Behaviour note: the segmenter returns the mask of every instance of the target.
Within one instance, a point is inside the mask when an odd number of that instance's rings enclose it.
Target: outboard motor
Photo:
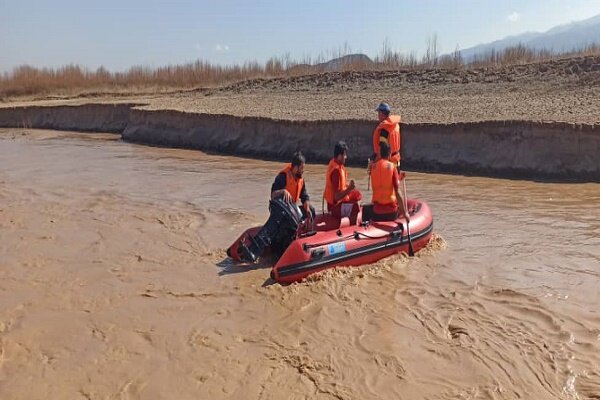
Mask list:
[[[255,262],[263,253],[266,248],[270,247],[276,254],[281,255],[295,238],[302,221],[302,212],[296,204],[286,202],[281,198],[269,201],[270,217],[256,236],[250,238],[250,245],[246,246],[241,240],[238,250],[241,259],[248,262]]]

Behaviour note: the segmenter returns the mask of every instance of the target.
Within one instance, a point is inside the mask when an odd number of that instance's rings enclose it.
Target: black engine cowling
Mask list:
[[[256,236],[250,238],[250,245],[246,246],[242,241],[239,246],[238,253],[242,260],[249,262],[256,262],[258,258],[262,255],[266,248],[270,247],[279,257],[296,237],[302,222],[302,212],[296,204],[285,202],[282,198],[269,201],[270,217]]]

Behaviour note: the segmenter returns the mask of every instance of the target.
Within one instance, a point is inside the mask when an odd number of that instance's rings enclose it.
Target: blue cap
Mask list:
[[[391,108],[390,107],[387,103],[383,102],[379,104],[375,111],[379,111],[385,113],[385,114],[389,114],[391,112]]]

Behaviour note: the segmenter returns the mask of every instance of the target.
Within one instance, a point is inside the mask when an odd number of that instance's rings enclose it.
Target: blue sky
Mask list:
[[[220,64],[242,63],[253,59],[263,63],[268,57],[288,54],[297,61],[306,56],[330,55],[346,44],[354,52],[362,52],[373,57],[379,53],[386,38],[393,50],[405,52],[414,51],[422,53],[428,36],[437,33],[441,52],[450,52],[458,45],[463,48],[528,31],[545,31],[554,26],[600,14],[600,0],[506,0],[408,1],[306,0],[288,1],[259,0],[251,1],[229,0],[216,1],[104,0],[97,1],[73,0],[0,0],[0,72],[10,71],[15,66],[25,64],[41,67],[55,67],[72,63],[94,68],[104,66],[112,71],[122,71],[134,65],[155,66],[178,64],[201,59]]]

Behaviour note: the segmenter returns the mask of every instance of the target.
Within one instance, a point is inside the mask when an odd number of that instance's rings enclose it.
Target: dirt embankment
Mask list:
[[[408,69],[393,71],[357,71],[329,72],[318,74],[270,79],[263,78],[243,81],[205,92],[236,92],[261,90],[272,91],[279,90],[306,91],[321,87],[335,87],[348,89],[397,87],[403,85],[469,84],[474,83],[493,84],[513,82],[520,82],[529,84],[533,82],[560,81],[583,84],[600,84],[600,56],[586,56],[526,64],[497,67],[485,67],[469,69],[442,69],[436,68]]]
[[[0,127],[8,127],[31,128],[95,132],[120,133],[127,127],[130,110],[133,104],[116,104],[112,105],[100,104],[89,104],[84,106],[76,107],[63,105],[49,106],[37,106],[6,108],[0,108]]]
[[[362,166],[371,152],[371,133],[375,123],[371,120],[294,121],[254,117],[188,113],[170,110],[151,110],[139,109],[130,104],[108,105],[102,103],[78,106],[0,108],[0,126],[89,131],[120,132],[126,141],[153,145],[188,148],[220,153],[287,160],[293,151],[303,149],[310,162],[326,162],[330,157],[335,142],[345,139],[351,149],[351,163]],[[600,181],[600,136],[597,124],[582,124],[511,121],[489,121],[442,124],[403,124],[403,165],[408,169],[536,179],[556,179],[572,181]]]

